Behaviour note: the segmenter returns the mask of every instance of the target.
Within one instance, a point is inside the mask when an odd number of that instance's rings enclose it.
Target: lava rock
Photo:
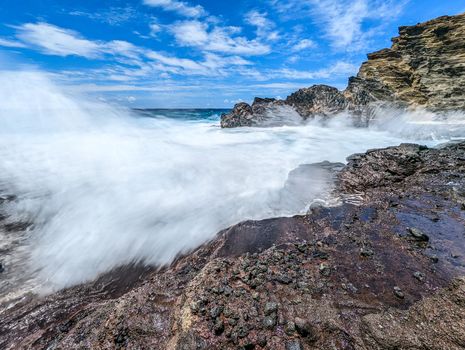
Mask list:
[[[268,302],[265,304],[264,311],[265,315],[270,315],[277,312],[279,305],[278,303],[274,302]]]
[[[265,329],[272,329],[276,325],[277,319],[276,315],[274,313],[273,315],[267,316],[263,319],[262,324]]]

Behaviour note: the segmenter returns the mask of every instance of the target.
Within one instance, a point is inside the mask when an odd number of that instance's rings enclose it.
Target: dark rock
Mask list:
[[[273,315],[267,316],[263,319],[262,324],[265,329],[272,329],[276,325],[277,319],[276,315],[274,313]]]
[[[287,341],[285,347],[286,350],[303,350],[303,348],[299,340],[289,340],[291,341]]]
[[[363,247],[361,248],[360,249],[360,255],[364,257],[368,257],[374,255],[374,252],[371,248],[367,247]]]
[[[278,303],[274,302],[268,302],[265,304],[264,311],[265,315],[270,315],[277,312],[279,306]]]
[[[214,327],[213,327],[215,335],[221,335],[224,331],[224,323],[221,319],[217,319],[214,324]]]
[[[294,322],[290,321],[288,321],[285,326],[284,329],[285,333],[288,335],[292,335],[294,334],[296,330],[296,326]]]
[[[286,102],[288,104],[295,108],[298,113],[304,118],[311,117],[317,115],[322,115],[324,116],[340,112],[346,108],[347,104],[345,97],[339,90],[333,87],[325,85],[315,85],[309,88],[304,88],[297,91],[287,97]]]
[[[331,272],[331,268],[325,264],[320,264],[319,270],[321,275],[325,277],[326,277],[330,276]]]
[[[215,319],[220,316],[223,311],[223,306],[214,306],[210,311],[210,315],[212,319]]]
[[[405,297],[405,296],[401,288],[397,286],[396,285],[393,289],[393,292],[395,296],[401,299],[404,299]]]
[[[415,228],[409,228],[408,230],[411,235],[417,240],[426,242],[430,240],[429,239],[428,235],[427,235],[420,230]]]
[[[425,275],[421,272],[417,271],[415,272],[414,272],[413,276],[418,280],[422,282],[424,281],[425,277]]]
[[[317,337],[317,332],[310,322],[301,318],[295,318],[294,323],[295,321],[295,327],[300,336],[304,337],[307,341],[312,342],[316,341]]]
[[[243,102],[236,104],[231,112],[227,114],[223,114],[221,117],[221,128],[229,128],[245,126],[252,126],[254,122],[253,121],[253,111],[251,106],[246,103]]]

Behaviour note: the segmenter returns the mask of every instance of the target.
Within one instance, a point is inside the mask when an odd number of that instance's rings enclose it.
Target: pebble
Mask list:
[[[322,263],[321,265],[320,263],[320,267],[319,270],[321,275],[326,277],[330,276],[331,272],[331,270],[327,265]]]
[[[290,321],[288,321],[285,326],[284,329],[285,333],[290,336],[293,335],[296,330],[296,326],[294,322]]]
[[[278,303],[274,302],[268,302],[265,304],[264,311],[265,315],[269,315],[277,312],[278,308]]]
[[[262,323],[264,328],[268,329],[272,329],[276,324],[276,315],[270,315],[272,316],[267,316],[264,318]]]
[[[287,341],[285,347],[286,350],[301,350],[303,349],[301,344],[299,340],[290,340],[292,341]]]
[[[363,247],[361,248],[360,249],[360,255],[364,257],[368,257],[374,255],[374,252],[371,248],[367,247]]]
[[[417,240],[421,241],[425,241],[425,242],[429,241],[429,236],[424,233],[420,230],[415,228],[409,228],[408,230],[411,235]]]
[[[417,271],[413,273],[413,276],[418,280],[422,282],[424,281],[425,277],[425,276],[422,272],[418,271]]]
[[[404,299],[405,296],[403,292],[400,287],[396,286],[393,289],[394,295],[399,298],[402,299]]]

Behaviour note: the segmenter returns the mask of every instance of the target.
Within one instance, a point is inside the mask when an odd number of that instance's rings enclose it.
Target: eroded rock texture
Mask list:
[[[0,313],[0,349],[11,349],[276,349],[463,349],[465,345],[465,234],[465,142],[434,149],[408,144],[351,156],[348,165],[339,172],[335,193],[343,198],[341,205],[331,208],[313,207],[307,215],[241,223],[219,233],[216,239],[177,261],[169,268],[144,274],[131,288],[118,288],[104,279],[43,298],[32,297]]]
[[[334,88],[323,85],[317,85],[297,91],[284,100],[275,102],[293,107],[304,119],[318,115],[326,116],[347,110],[356,116],[371,117],[375,111],[381,107],[393,106],[398,108],[417,107],[438,111],[465,110],[465,14],[455,16],[444,16],[424,23],[399,28],[399,36],[392,39],[393,44],[391,48],[368,54],[368,61],[363,63],[356,77],[351,77],[346,91],[340,92]],[[222,117],[222,127],[250,126],[252,120],[252,125],[260,125],[260,114],[250,116],[237,122],[240,110],[238,105],[228,114]]]

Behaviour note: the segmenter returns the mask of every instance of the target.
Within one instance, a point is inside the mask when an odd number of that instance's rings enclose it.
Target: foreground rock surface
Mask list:
[[[261,349],[463,349],[465,345],[465,240],[465,143],[457,143],[438,149],[429,149],[416,145],[403,145],[352,156],[348,164],[338,175],[336,193],[342,197],[342,204],[333,208],[314,207],[307,215],[241,223],[219,233],[214,241],[179,259],[171,267],[158,271],[146,272],[129,288],[120,288],[103,280],[69,289],[44,298],[32,297],[0,313],[0,348],[7,349]]]
[[[418,107],[436,111],[448,111],[465,110],[465,42],[465,14],[454,16],[446,16],[412,26],[399,27],[399,36],[392,39],[393,44],[391,48],[368,54],[368,61],[363,63],[356,77],[351,77],[347,88],[342,92],[325,85],[317,85],[299,90],[283,100],[268,99],[268,109],[284,106],[290,106],[304,119],[318,115],[326,116],[345,111],[352,113],[355,117],[371,118],[377,109],[384,107]],[[228,127],[263,125],[263,120],[270,119],[265,110],[254,111],[255,100],[251,107],[244,103],[236,105],[231,112],[222,116],[221,127]],[[245,116],[242,112],[248,106],[249,113]]]

